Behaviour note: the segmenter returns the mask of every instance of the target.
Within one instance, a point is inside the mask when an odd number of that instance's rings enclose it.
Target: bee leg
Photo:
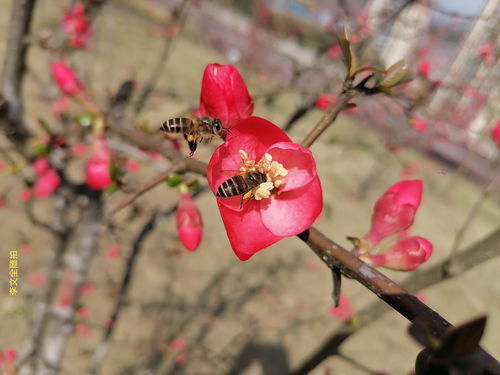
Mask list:
[[[242,210],[243,203],[244,199],[242,194],[240,204],[240,210]]]
[[[184,134],[184,138],[185,138],[188,144],[190,151],[191,151],[189,156],[191,157],[194,153],[196,151],[197,145],[197,141],[195,137],[191,134],[188,135]]]

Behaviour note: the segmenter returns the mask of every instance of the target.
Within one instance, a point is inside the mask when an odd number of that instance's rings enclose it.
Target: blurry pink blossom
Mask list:
[[[76,328],[76,334],[81,337],[86,337],[90,336],[91,332],[91,330],[87,325],[81,324],[77,324],[75,330]]]
[[[74,157],[78,157],[82,156],[85,152],[87,148],[87,146],[83,143],[77,143],[73,145],[72,150],[72,154]]]
[[[331,108],[335,102],[337,97],[330,93],[325,93],[320,95],[316,98],[315,105],[316,107],[323,110],[327,110]]]
[[[423,77],[427,78],[429,75],[431,68],[431,66],[429,62],[427,61],[422,61],[419,65],[418,70],[419,74]]]
[[[85,283],[80,287],[80,292],[82,295],[83,296],[87,295],[91,292],[92,292],[94,288],[94,284],[89,282]]]
[[[68,112],[71,103],[69,97],[65,95],[62,95],[53,101],[51,106],[51,110],[54,117],[59,117],[64,113]]]
[[[170,345],[174,351],[182,351],[186,346],[186,341],[181,337],[180,337],[173,340]]]
[[[73,96],[79,94],[83,91],[83,86],[73,70],[63,63],[58,61],[52,62],[52,73],[53,77],[62,93],[69,96]]]
[[[177,364],[182,366],[183,365],[187,362],[187,355],[185,353],[181,353],[177,355],[175,361]]]
[[[424,132],[426,131],[428,126],[427,122],[423,119],[418,117],[415,117],[411,119],[411,124],[414,129],[419,132]]]
[[[40,198],[46,198],[52,195],[59,186],[61,181],[59,176],[54,169],[49,169],[39,177],[36,182],[34,188],[34,193],[35,197]]]
[[[19,198],[21,202],[26,202],[31,198],[31,194],[32,194],[30,189],[24,188],[26,189],[22,189],[19,195]]]
[[[116,259],[120,254],[120,249],[118,245],[113,245],[107,250],[106,255],[107,259],[110,260]]]
[[[333,306],[329,308],[329,314],[333,317],[340,320],[345,321],[349,321],[355,314],[355,312],[351,305],[350,301],[349,301],[348,297],[342,294],[340,297],[339,302],[339,306],[337,307],[333,307]]]
[[[136,161],[129,159],[126,163],[126,167],[127,171],[131,172],[135,172],[139,171],[140,167],[140,166]]]
[[[500,149],[500,120],[498,120],[495,125],[491,131],[491,137],[494,142],[495,142],[496,146]]]
[[[29,280],[30,284],[34,286],[40,286],[45,284],[46,282],[46,276],[42,274],[38,273],[36,273],[31,276]]]
[[[342,52],[341,51],[340,45],[336,44],[330,47],[327,52],[329,56],[333,58],[337,58],[340,57]]]
[[[64,30],[68,35],[68,38],[71,46],[78,48],[85,47],[88,39],[92,36],[92,32],[88,21],[85,15],[85,6],[81,3],[76,3],[70,11],[66,12],[63,16],[62,26]]]
[[[90,157],[86,167],[86,173],[87,183],[93,190],[100,190],[105,188],[113,183],[111,179],[109,170],[111,161],[111,152],[103,136],[97,136],[94,140]]]
[[[49,167],[50,169],[49,161],[47,156],[41,156],[37,158],[36,158],[33,164],[33,168],[35,172],[39,175],[41,175],[48,171]]]
[[[74,298],[73,287],[74,273],[74,269],[66,269],[62,277],[61,284],[60,283],[57,299],[57,306],[63,308],[71,306],[73,302]]]
[[[76,311],[76,315],[81,318],[85,318],[87,317],[89,312],[89,308],[86,306],[82,306]]]

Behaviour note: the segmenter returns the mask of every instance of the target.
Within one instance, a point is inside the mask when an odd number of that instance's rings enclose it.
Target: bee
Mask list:
[[[242,208],[244,196],[254,188],[267,181],[267,177],[266,174],[256,171],[252,171],[247,173],[236,175],[232,177],[221,183],[217,190],[216,196],[223,198],[234,197],[232,196],[242,195],[240,209]]]
[[[169,133],[182,133],[189,146],[190,152],[189,157],[193,155],[197,148],[197,144],[204,139],[209,140],[215,135],[222,136],[223,131],[229,131],[227,128],[223,127],[221,122],[218,118],[204,117],[183,118],[185,117],[172,118],[162,123],[160,130]]]

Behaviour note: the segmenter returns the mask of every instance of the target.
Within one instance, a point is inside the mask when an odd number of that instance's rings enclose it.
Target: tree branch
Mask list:
[[[449,272],[448,260],[444,260],[437,264],[422,271],[418,271],[411,274],[406,280],[402,282],[402,287],[407,288],[410,292],[414,294],[428,287],[457,276],[497,256],[500,256],[500,250],[497,245],[500,241],[500,229],[498,229],[479,242],[473,245],[466,250],[456,255],[454,262],[453,272]],[[335,355],[339,353],[339,349],[343,342],[363,328],[371,324],[390,310],[388,306],[378,301],[377,301],[363,308],[357,315],[360,324],[355,327],[350,324],[345,324],[334,332],[314,351],[312,355],[301,364],[296,370],[292,371],[292,375],[305,375],[309,373],[330,356]]]
[[[21,93],[24,74],[26,70],[26,57],[29,44],[28,40],[34,7],[36,0],[17,0],[12,3],[11,21],[5,56],[1,85],[0,102],[0,125],[5,131],[8,137],[17,144],[23,144],[29,136],[29,132],[24,123],[22,99]]]

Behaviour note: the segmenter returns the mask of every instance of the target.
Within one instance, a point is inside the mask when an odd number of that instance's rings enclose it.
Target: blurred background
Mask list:
[[[32,136],[24,147],[36,155],[48,134],[65,136],[68,146],[63,158],[52,152],[50,158],[63,161],[65,176],[75,184],[83,184],[91,140],[85,108],[72,101],[61,106],[59,91],[51,75],[51,62],[63,59],[75,70],[95,104],[111,114],[113,100],[125,82],[134,82],[133,90],[118,113],[119,122],[162,140],[156,131],[164,120],[191,113],[198,107],[201,81],[206,64],[215,62],[237,66],[255,102],[255,114],[283,128],[298,143],[332,106],[341,93],[345,70],[335,34],[346,28],[360,62],[385,68],[404,58],[412,80],[396,89],[392,97],[380,95],[355,98],[356,107],[344,112],[312,147],[324,193],[325,209],[315,225],[331,238],[349,249],[346,236],[361,236],[368,231],[374,202],[392,184],[403,179],[424,179],[424,198],[411,233],[424,236],[434,243],[434,254],[430,261],[414,272],[383,271],[396,281],[405,282],[431,307],[455,324],[485,313],[489,321],[482,344],[494,357],[500,357],[500,286],[498,282],[500,214],[499,161],[500,135],[491,133],[499,124],[500,78],[499,57],[500,0],[341,1],[311,0],[206,1],[202,0],[89,0],[85,1],[36,0],[22,91],[23,116]],[[330,272],[302,242],[288,237],[246,262],[239,262],[230,248],[216,203],[203,178],[187,175],[201,187],[195,198],[203,218],[203,241],[196,252],[186,252],[178,240],[174,213],[180,194],[163,182],[115,215],[108,215],[111,209],[170,167],[168,162],[134,146],[114,133],[108,136],[109,147],[126,162],[123,188],[103,195],[98,225],[91,228],[81,224],[87,198],[67,199],[62,192],[46,199],[29,198],[34,172],[5,131],[0,135],[0,352],[4,374],[49,374],[410,374],[419,347],[407,334],[408,321],[393,311],[385,313],[375,296],[355,281],[344,280],[343,290],[357,318],[342,322],[332,311]],[[489,251],[467,262],[460,272],[430,276],[424,272],[486,242]],[[71,40],[63,29],[64,19],[82,3],[89,30],[82,41]],[[12,1],[0,0],[0,61],[7,67]],[[16,249],[19,259],[19,294],[9,295],[9,252]],[[79,273],[79,239],[88,237],[89,230],[98,236]],[[357,332],[325,355],[320,354],[326,343],[347,328]],[[60,223],[72,227],[71,235],[63,238],[42,223]],[[208,161],[219,140],[198,149],[194,158]],[[305,366],[314,355],[321,357],[312,367]]]

